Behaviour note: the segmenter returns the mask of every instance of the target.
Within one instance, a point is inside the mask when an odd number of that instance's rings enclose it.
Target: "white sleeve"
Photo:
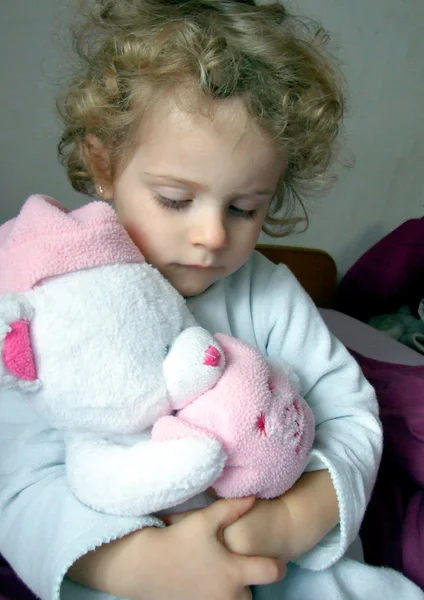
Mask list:
[[[93,511],[78,501],[70,491],[66,481],[64,464],[65,454],[62,433],[52,429],[39,418],[26,399],[13,392],[0,394],[0,551],[27,586],[38,596],[46,600],[57,600],[62,597],[61,588],[69,588],[69,581],[63,586],[65,573],[78,558],[100,545],[121,537],[144,526],[152,525],[161,526],[161,521],[152,517],[135,518],[112,516]],[[92,597],[87,589],[87,598]],[[68,597],[64,590],[63,596]]]
[[[357,535],[375,481],[382,450],[382,430],[378,415],[378,406],[373,388],[366,380],[356,362],[342,344],[329,332],[313,302],[287,268],[280,266],[274,269],[266,290],[267,310],[263,311],[263,326],[267,341],[266,348],[269,355],[276,358],[281,357],[292,364],[300,378],[303,395],[313,410],[316,422],[316,434],[314,446],[307,465],[307,472],[326,468],[330,472],[337,495],[340,514],[340,524],[322,540],[320,544],[300,557],[297,562],[300,566],[313,570],[325,569],[340,559]]]

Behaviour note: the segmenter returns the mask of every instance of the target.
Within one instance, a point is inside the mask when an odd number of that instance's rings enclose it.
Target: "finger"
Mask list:
[[[249,496],[249,497],[233,499],[224,499],[216,501],[208,507],[199,512],[207,521],[214,532],[224,528],[233,523],[250,510],[253,506],[256,500],[254,496]]]
[[[242,585],[264,585],[274,583],[284,577],[286,572],[286,565],[277,559],[258,557],[243,557],[238,557],[242,580]]]
[[[255,497],[253,496],[237,499],[224,499],[219,502],[231,505],[224,508],[220,507],[216,510],[211,511],[206,517],[219,517],[220,513],[223,517],[226,513],[232,513],[229,515],[230,521],[226,524],[230,524],[235,521],[247,512],[248,512],[255,502]],[[167,525],[173,525],[183,520],[194,513],[201,512],[209,512],[208,508],[197,510],[191,510],[179,513],[174,513],[160,516],[161,520]],[[228,525],[218,523],[218,528],[221,527],[223,528]],[[234,511],[234,516],[231,515]],[[214,525],[214,530],[217,528]]]
[[[251,590],[247,587],[241,591],[239,596],[238,596],[237,600],[252,600],[253,596]]]
[[[195,510],[190,510],[183,512],[164,515],[160,517],[163,522],[167,525],[172,525],[178,523],[197,511]]]

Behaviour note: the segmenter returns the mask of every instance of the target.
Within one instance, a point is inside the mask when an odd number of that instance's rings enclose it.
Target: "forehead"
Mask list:
[[[180,166],[184,170],[203,169],[207,167],[209,171],[222,169],[230,165],[235,169],[240,168],[256,177],[265,171],[264,176],[269,178],[269,171],[277,171],[281,172],[283,161],[274,141],[266,131],[262,130],[248,113],[241,98],[231,98],[223,100],[206,100],[201,104],[195,100],[168,95],[161,99],[144,117],[138,131],[135,150],[136,158],[159,169],[172,165]]]

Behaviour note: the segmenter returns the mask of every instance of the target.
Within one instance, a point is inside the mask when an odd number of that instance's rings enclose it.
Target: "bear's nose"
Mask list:
[[[214,346],[210,345],[206,350],[204,356],[203,364],[207,366],[210,366],[215,367],[219,365],[221,358],[221,354],[219,350]]]

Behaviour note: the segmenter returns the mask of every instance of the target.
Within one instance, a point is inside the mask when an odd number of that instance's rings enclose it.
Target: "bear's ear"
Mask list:
[[[34,309],[24,294],[11,293],[0,295],[0,389],[21,390],[27,392],[34,392],[40,388],[41,383],[38,379],[36,366],[31,337],[31,321],[34,315]]]

